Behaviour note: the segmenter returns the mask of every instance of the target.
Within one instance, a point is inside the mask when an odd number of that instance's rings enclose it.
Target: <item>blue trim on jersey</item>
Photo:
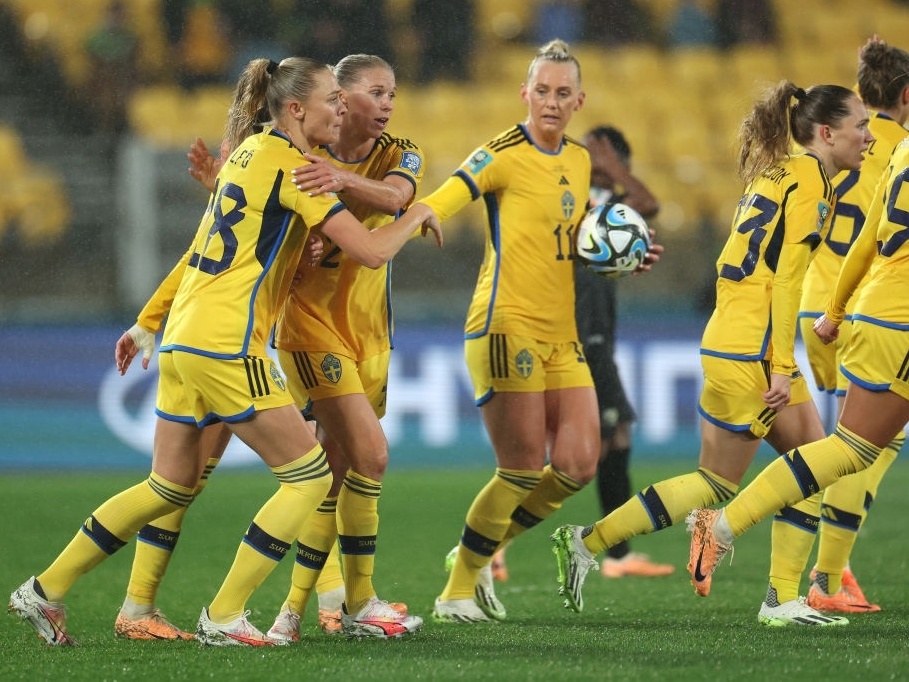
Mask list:
[[[410,175],[406,173],[397,171],[396,170],[392,170],[387,173],[385,177],[391,176],[392,175],[396,176],[401,177],[409,181],[413,186],[415,192],[416,192],[417,186],[416,180]]]
[[[487,193],[483,195],[487,210],[487,217],[490,233],[490,240],[492,247],[496,254],[495,266],[489,301],[484,326],[480,332],[465,336],[465,338],[474,338],[488,333],[495,305],[502,258],[501,247],[501,227],[499,219],[499,211],[497,198],[494,193]]]
[[[698,413],[708,422],[726,430],[734,432],[743,432],[750,431],[750,424],[742,425],[731,424],[715,418],[707,413],[699,403],[697,409]]]
[[[882,392],[890,389],[890,383],[873,383],[862,379],[850,372],[842,365],[840,365],[840,370],[847,378],[849,382],[873,392]]]
[[[560,141],[558,149],[555,151],[549,151],[538,146],[524,124],[520,123],[517,127],[520,129],[528,141],[541,153],[551,156],[556,156],[560,154],[564,146],[565,142],[564,137]]]
[[[903,331],[909,331],[909,324],[892,322],[855,313],[851,316],[853,322],[859,321],[863,322],[888,329]]]
[[[336,161],[340,164],[355,165],[362,163],[368,159],[372,155],[375,150],[375,145],[377,144],[378,140],[376,142],[367,154],[362,158],[352,161],[347,161],[336,156],[329,145],[320,145],[332,159]]]
[[[706,349],[702,347],[700,350],[700,355],[703,355],[725,359],[750,362],[760,361],[764,359],[766,347],[758,355],[746,355],[727,353]]]
[[[470,176],[466,172],[461,169],[459,169],[454,172],[453,176],[461,178],[467,185],[471,195],[471,200],[476,200],[481,196],[481,192]]]
[[[392,279],[393,259],[387,262],[385,285],[386,308],[387,312],[386,319],[387,331],[390,349],[394,350],[394,319],[393,302],[391,285]]]

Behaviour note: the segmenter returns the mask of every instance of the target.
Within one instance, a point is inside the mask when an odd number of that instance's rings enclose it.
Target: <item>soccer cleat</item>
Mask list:
[[[582,527],[568,525],[557,528],[550,538],[555,544],[553,551],[556,557],[558,569],[559,594],[565,597],[564,607],[579,613],[583,610],[583,602],[582,589],[586,576],[590,569],[597,567],[597,562],[583,543],[581,536]]]
[[[487,564],[479,571],[477,581],[474,600],[481,610],[494,620],[505,620],[507,615],[504,606],[495,594],[494,581],[491,565]]]
[[[11,594],[8,607],[8,611],[16,614],[31,625],[37,632],[49,645],[58,646],[78,646],[76,642],[70,637],[65,628],[66,620],[65,606],[61,603],[51,602],[38,595],[34,588],[35,578],[31,577]]]
[[[806,602],[811,607],[819,611],[827,613],[872,613],[881,611],[880,605],[868,603],[851,570],[847,567],[843,572],[840,590],[833,594],[829,593],[827,583],[827,575],[814,569],[810,572],[810,579],[811,583]]]
[[[509,574],[505,557],[506,546],[504,544],[493,556],[490,566],[494,580],[501,582],[506,582],[509,578]]]
[[[475,603],[489,618],[483,620],[505,620],[507,615],[505,608],[495,593],[493,571],[490,564],[488,564],[479,571],[475,588]],[[446,572],[451,572],[455,564],[459,546],[455,546],[446,556],[444,564]],[[454,622],[476,622],[473,617],[466,619],[456,618]],[[454,602],[462,600],[450,600]]]
[[[342,605],[342,632],[349,637],[375,637],[384,639],[399,637],[415,632],[422,627],[423,621],[421,617],[405,614],[401,614],[384,601],[374,595],[357,614],[347,614],[345,605]]]
[[[323,633],[330,635],[342,634],[342,611],[339,609],[335,611],[324,609],[319,609],[318,616],[318,624]]]
[[[803,596],[797,599],[785,602],[776,606],[769,606],[766,602],[762,603],[758,616],[759,623],[771,627],[802,626],[818,626],[822,627],[848,625],[849,621],[844,617],[824,615],[807,605]]]
[[[462,624],[488,622],[492,620],[477,604],[473,599],[442,600],[437,597],[432,615],[434,621],[440,623],[455,623]]]
[[[202,645],[219,646],[271,646],[282,642],[269,638],[246,620],[251,611],[246,611],[239,617],[229,623],[224,624],[214,623],[209,617],[207,608],[203,608],[197,625],[196,638]]]
[[[631,552],[618,559],[608,557],[602,562],[601,571],[604,578],[619,578],[632,576],[639,577],[659,577],[671,575],[676,570],[673,565],[653,562],[648,555],[635,552]]]
[[[686,520],[688,532],[692,534],[689,561],[687,567],[696,592],[700,596],[705,597],[709,595],[712,581],[712,575],[726,553],[732,549],[732,545],[720,542],[717,538],[714,531],[714,523],[721,511],[709,509],[696,509],[689,514]]]
[[[117,617],[114,626],[115,635],[121,638],[135,640],[180,640],[184,641],[195,639],[193,634],[182,630],[168,621],[166,617],[157,608],[151,614],[137,619],[130,619],[120,611]]]
[[[300,616],[287,608],[283,608],[276,617],[275,621],[266,634],[267,637],[277,643],[284,644],[294,643],[299,641],[300,622]],[[322,610],[319,611],[319,625],[322,626]],[[340,616],[338,616],[338,631],[340,631]]]
[[[329,609],[320,608],[318,614],[318,624],[323,633],[331,635],[342,633],[342,613],[340,609],[333,611]],[[388,606],[399,614],[406,615],[408,612],[407,604],[402,602],[389,602]]]

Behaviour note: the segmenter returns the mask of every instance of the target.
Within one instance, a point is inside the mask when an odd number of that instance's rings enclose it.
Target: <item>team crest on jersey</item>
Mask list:
[[[515,357],[515,365],[518,373],[522,378],[526,379],[532,374],[534,361],[530,352],[526,349],[522,349]]]
[[[561,200],[561,206],[564,218],[567,220],[571,218],[574,212],[576,204],[574,196],[570,191],[566,190],[563,194]]]
[[[400,167],[406,169],[411,173],[415,175],[419,173],[421,166],[421,159],[418,154],[411,152],[405,152],[402,156]]]
[[[329,381],[336,384],[340,380],[342,373],[341,363],[339,359],[331,354],[327,354],[324,358],[320,366],[323,374]]]
[[[286,391],[286,385],[284,377],[278,369],[274,362],[271,362],[270,365],[269,372],[272,379],[276,386],[282,391]]]
[[[493,156],[485,150],[481,149],[472,155],[467,164],[469,171],[473,174],[477,174],[492,161]]]
[[[822,229],[830,213],[830,206],[825,202],[818,202],[818,221],[817,228],[818,230]]]

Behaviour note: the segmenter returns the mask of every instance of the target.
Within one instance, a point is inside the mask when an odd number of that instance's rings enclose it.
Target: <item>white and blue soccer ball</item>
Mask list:
[[[619,278],[632,273],[643,264],[651,243],[650,232],[645,220],[637,211],[625,204],[613,202],[603,204],[590,209],[579,225],[576,244],[578,257],[587,269],[604,278]]]

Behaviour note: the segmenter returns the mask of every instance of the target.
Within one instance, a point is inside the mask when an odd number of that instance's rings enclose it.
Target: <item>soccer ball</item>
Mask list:
[[[577,236],[577,256],[586,268],[603,278],[619,278],[632,273],[644,263],[646,255],[651,245],[650,233],[646,222],[638,212],[623,203],[606,203],[590,209],[580,223]]]

